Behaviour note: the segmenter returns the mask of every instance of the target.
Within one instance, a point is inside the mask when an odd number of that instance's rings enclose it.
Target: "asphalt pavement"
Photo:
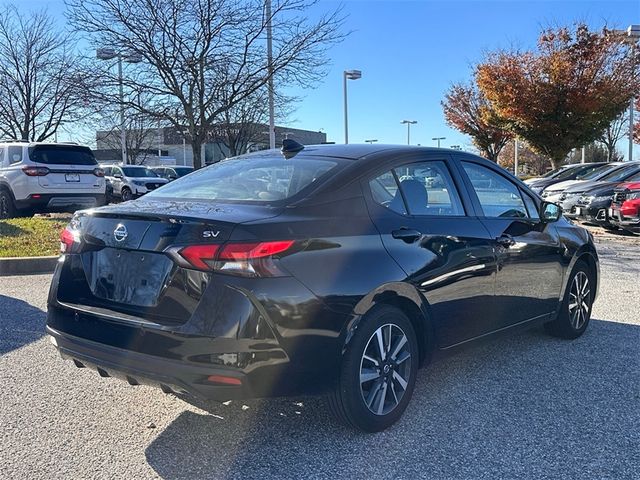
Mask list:
[[[133,387],[62,360],[43,334],[49,275],[22,277],[0,277],[0,478],[23,479],[92,478],[239,478],[319,478],[548,479],[639,479],[640,471],[640,246],[635,242],[600,243],[602,282],[591,325],[584,336],[572,342],[546,337],[541,328],[478,346],[435,363],[420,372],[413,399],[402,420],[390,430],[377,434],[360,434],[334,423],[320,398],[299,398],[237,402],[228,404],[188,402],[145,386]]]

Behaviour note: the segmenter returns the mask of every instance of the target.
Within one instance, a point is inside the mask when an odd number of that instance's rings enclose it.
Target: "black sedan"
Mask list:
[[[131,384],[150,383],[166,391],[217,399],[327,393],[333,412],[347,424],[366,431],[379,431],[398,421],[411,398],[418,370],[433,358],[494,335],[542,324],[550,334],[571,340],[583,334],[588,325],[599,279],[598,257],[590,234],[562,218],[558,206],[542,201],[521,182],[492,162],[463,152],[438,149],[386,146],[304,146],[288,141],[282,152],[268,151],[235,158],[201,169],[137,200],[78,213],[61,236],[63,254],[54,275],[49,297],[47,331],[54,346],[77,366],[94,368],[103,376],[120,377]]]

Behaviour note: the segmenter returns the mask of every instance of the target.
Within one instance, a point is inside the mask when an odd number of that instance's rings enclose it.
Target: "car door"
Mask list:
[[[481,213],[481,221],[490,232],[497,259],[495,311],[497,320],[502,327],[549,315],[557,308],[563,274],[562,260],[563,250],[555,225],[541,221],[538,213],[539,203],[497,166],[492,168],[472,159],[464,158],[459,164],[463,173],[477,211]]]
[[[383,243],[389,253],[407,274],[407,280],[423,293],[429,304],[438,342],[441,347],[450,346],[495,329],[491,313],[496,266],[491,237],[482,223],[476,218],[473,207],[452,170],[450,157],[444,153],[432,156],[423,154],[418,158],[384,170],[370,177],[365,189],[370,195],[368,202],[372,219],[381,235]]]

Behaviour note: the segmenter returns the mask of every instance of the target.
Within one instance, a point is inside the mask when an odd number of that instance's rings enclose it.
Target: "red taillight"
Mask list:
[[[209,382],[226,385],[234,385],[238,386],[242,384],[242,380],[238,378],[219,375],[212,375],[207,378]]]
[[[261,258],[275,255],[283,252],[287,250],[293,245],[294,241],[289,240],[287,241],[259,242],[260,243],[233,243],[225,245],[222,250],[219,257],[220,260],[245,260]]]
[[[26,167],[22,167],[22,171],[28,176],[45,176],[49,174],[49,169],[45,167],[25,166]]]
[[[218,244],[194,245],[178,249],[169,249],[168,254],[173,256],[181,263],[188,268],[194,268],[199,270],[210,271],[246,276],[281,276],[286,274],[277,266],[275,256],[281,254],[290,249],[294,244],[294,240],[283,240],[285,241],[229,243],[222,245]]]
[[[202,270],[208,270],[212,269],[212,266],[219,248],[219,245],[192,245],[182,249],[179,253],[187,262],[196,268]]]
[[[93,174],[98,177],[104,177],[104,170],[101,168],[96,168],[93,170]]]
[[[73,245],[76,240],[76,238],[72,231],[68,227],[61,231],[60,240],[60,249],[61,253],[69,252]]]

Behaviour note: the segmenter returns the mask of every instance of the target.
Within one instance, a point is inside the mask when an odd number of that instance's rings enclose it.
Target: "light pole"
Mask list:
[[[433,137],[432,139],[433,141],[437,141],[437,148],[440,148],[441,142],[440,144],[441,140],[443,140],[447,138],[445,137]]]
[[[410,126],[414,124],[417,124],[417,121],[413,120],[405,120],[401,121],[401,124],[406,124],[407,126],[407,145],[410,145]]]
[[[183,149],[183,165],[186,166],[186,135],[190,132],[186,129],[182,129],[177,132],[180,133],[182,137]]]
[[[514,174],[517,178],[518,174],[518,170],[519,164],[518,166],[519,156],[519,144],[518,139],[516,136],[514,139]]]
[[[361,70],[345,70],[343,73],[343,84],[344,106],[344,116],[345,138],[345,144],[348,144],[348,112],[347,89],[347,80],[356,80],[361,78],[362,74]]]
[[[633,137],[634,115],[634,103],[635,99],[633,96],[630,101],[629,108],[629,156],[628,160],[633,162]],[[640,37],[640,25],[636,24],[629,26],[626,32],[628,37],[631,42],[631,47],[632,59],[634,58],[636,45],[637,42]]]
[[[271,11],[272,4],[271,0],[266,0],[267,32],[267,49],[268,71],[269,78],[268,81],[268,97],[269,119],[269,137],[270,149],[275,149],[275,121],[273,71],[272,48],[272,9]]]
[[[120,119],[121,141],[121,150],[123,165],[128,163],[126,148],[125,112],[124,103],[124,93],[123,78],[122,61],[133,64],[142,62],[142,56],[136,53],[130,54],[124,54],[123,52],[119,52],[111,48],[100,48],[96,50],[96,57],[101,60],[111,60],[117,57],[118,61],[119,96],[120,108]]]
[[[376,142],[378,142],[378,140],[376,139],[367,139],[366,138],[365,143],[372,144]]]

